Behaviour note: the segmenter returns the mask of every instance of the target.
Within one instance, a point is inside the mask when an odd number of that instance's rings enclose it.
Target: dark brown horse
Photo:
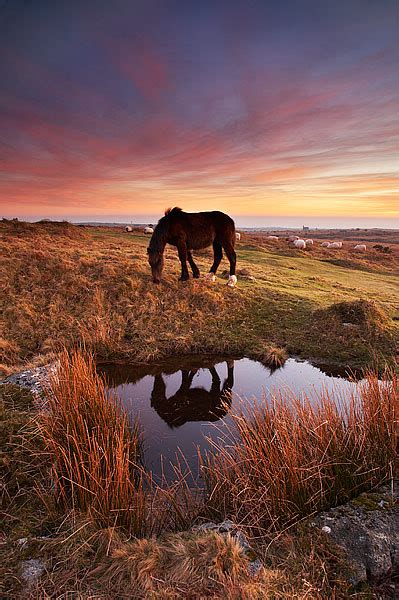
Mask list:
[[[149,246],[147,250],[154,283],[159,283],[161,278],[164,260],[163,255],[165,247],[167,243],[177,247],[181,265],[181,272],[180,281],[189,280],[189,274],[187,266],[187,260],[190,265],[194,278],[199,278],[200,274],[199,270],[193,259],[191,251],[205,248],[213,244],[214,261],[207,276],[211,281],[215,281],[215,274],[223,256],[223,249],[230,263],[230,276],[227,284],[232,288],[237,280],[235,273],[236,265],[236,254],[234,249],[236,237],[234,221],[227,215],[218,211],[191,213],[187,213],[176,207],[166,211],[164,217],[160,219],[151,238]]]

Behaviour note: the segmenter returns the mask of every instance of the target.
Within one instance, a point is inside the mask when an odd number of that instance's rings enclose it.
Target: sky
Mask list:
[[[150,222],[160,217],[166,207],[178,205],[188,211],[221,210],[230,213],[242,226],[356,226],[399,227],[399,2],[395,0],[157,0],[0,0],[0,216],[31,220],[47,218],[89,221]]]

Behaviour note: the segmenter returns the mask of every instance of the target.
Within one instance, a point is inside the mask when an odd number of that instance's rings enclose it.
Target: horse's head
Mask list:
[[[151,267],[153,280],[154,283],[159,284],[161,278],[163,267],[164,261],[163,256],[163,252],[155,250],[148,246],[147,250],[149,263]]]

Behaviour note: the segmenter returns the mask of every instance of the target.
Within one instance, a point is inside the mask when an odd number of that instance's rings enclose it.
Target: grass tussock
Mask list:
[[[362,299],[364,300],[360,300],[335,303],[323,311],[320,311],[320,315],[323,319],[332,320],[341,325],[344,323],[360,327],[370,332],[375,331],[382,331],[392,326],[392,322],[382,308],[374,302]]]
[[[137,597],[172,597],[179,590],[179,597],[194,597],[199,590],[204,597],[217,591],[219,597],[230,588],[234,587],[242,580],[247,579],[248,562],[236,540],[230,536],[225,537],[215,533],[202,533],[186,532],[158,538],[135,540],[130,542],[114,539],[108,559],[95,569],[92,574],[112,582],[113,591],[117,596],[122,595],[129,589],[134,590]]]
[[[42,220],[35,223],[30,223],[22,221],[2,219],[2,225],[10,236],[22,237],[41,236],[61,236],[72,239],[81,239],[87,236],[86,235],[84,228],[65,221],[58,221]]]
[[[338,302],[326,308],[318,309],[313,313],[314,320],[313,327],[313,332],[319,336],[319,350],[317,354],[320,358],[328,358],[329,348],[334,347],[341,357],[341,361],[347,365],[353,364],[353,358],[356,354],[363,357],[363,362],[374,368],[380,368],[384,369],[387,364],[397,369],[397,359],[396,357],[398,344],[397,335],[397,329],[393,320],[386,312],[383,307],[374,301],[363,299],[350,301]]]
[[[366,382],[357,384],[357,396],[343,398],[339,403],[326,390],[320,398],[298,398],[280,395],[274,398],[270,405],[257,406],[249,417],[242,414],[235,414],[230,443],[211,442],[214,446],[204,463],[204,472],[209,492],[209,508],[220,516],[229,516],[251,528],[263,530],[273,528],[279,529],[313,513],[344,502],[365,490],[369,490],[394,476],[398,437],[399,382],[397,376],[391,373],[390,380],[381,385],[375,375],[369,375]]]
[[[288,358],[288,355],[285,349],[278,346],[273,345],[264,343],[266,344],[260,348],[260,349],[252,353],[252,357],[260,362],[265,366],[273,370],[277,369],[283,366]]]
[[[38,430],[45,446],[45,454],[52,465],[51,475],[57,501],[65,507],[92,513],[96,520],[103,525],[124,526],[136,534],[140,534],[144,526],[144,497],[142,489],[141,442],[138,428],[129,431],[127,418],[114,398],[109,398],[103,381],[96,373],[93,358],[75,351],[71,353],[61,353],[59,366],[45,391],[46,407],[38,416]]]

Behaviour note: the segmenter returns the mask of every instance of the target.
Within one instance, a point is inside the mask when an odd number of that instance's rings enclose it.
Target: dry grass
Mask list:
[[[247,571],[248,561],[242,552],[238,543],[230,536],[226,537],[213,533],[196,533],[188,532],[166,536],[160,539],[135,540],[130,542],[113,540],[112,548],[108,559],[95,569],[92,575],[104,578],[112,583],[115,596],[123,595],[127,589],[134,590],[137,597],[172,597],[179,590],[179,596],[195,598],[200,590],[203,596],[217,592],[222,595],[223,591],[236,586],[242,580],[247,579]]]
[[[260,346],[275,346],[303,356],[319,356],[325,360],[341,361],[354,366],[370,365],[371,346],[388,360],[392,360],[399,329],[391,319],[391,331],[384,331],[372,340],[349,329],[340,328],[340,335],[331,339],[331,331],[315,324],[315,310],[343,300],[372,299],[382,304],[389,317],[395,314],[395,257],[386,256],[386,269],[371,274],[327,264],[313,251],[300,255],[290,248],[281,249],[261,241],[248,245],[245,241],[237,246],[239,271],[252,273],[255,281],[239,276],[239,286],[233,290],[227,288],[223,279],[218,278],[215,286],[207,285],[202,279],[178,284],[179,264],[175,250],[168,249],[163,283],[159,286],[152,285],[145,249],[149,238],[137,233],[129,235],[112,228],[77,227],[69,224],[48,224],[0,223],[0,370],[7,373],[29,363],[47,362],[63,347],[71,348],[84,342],[99,358],[108,360],[126,358],[141,362],[177,354],[230,353],[248,354],[259,351]],[[197,256],[201,272],[209,269],[211,259],[207,251]],[[351,257],[360,269],[364,257]]]
[[[44,444],[44,461],[52,467],[50,475],[55,502],[65,510],[72,510],[88,515],[101,527],[110,526],[123,528],[136,536],[159,534],[165,531],[177,531],[190,526],[202,508],[202,497],[187,485],[187,467],[184,462],[184,456],[175,466],[175,482],[156,485],[152,480],[152,473],[145,470],[141,436],[138,422],[131,428],[126,414],[117,400],[107,393],[105,382],[96,372],[94,359],[89,353],[76,350],[69,352],[65,350],[60,354],[58,368],[44,388],[45,406],[36,418],[37,434]]]
[[[22,537],[28,534],[43,517],[43,508],[37,497],[32,501],[31,493],[35,487],[35,483],[41,476],[43,470],[41,462],[32,453],[33,448],[40,449],[42,444],[32,420],[32,409],[34,405],[34,400],[28,391],[11,385],[1,385],[0,390],[0,472],[1,476],[0,489],[0,502],[3,513],[3,532],[13,531]],[[34,508],[34,513],[28,525],[25,520],[25,516]]]
[[[87,519],[76,524],[72,530],[65,528],[53,538],[42,543],[41,553],[46,559],[47,572],[25,597],[30,598],[65,597],[69,594],[81,598],[115,598],[194,599],[205,598],[238,600],[295,598],[299,600],[354,597],[367,598],[361,594],[351,595],[345,576],[345,566],[340,554],[323,535],[303,528],[292,534],[283,534],[271,542],[264,557],[265,566],[256,577],[249,576],[247,559],[234,538],[210,532],[190,531],[164,535],[158,538],[130,539],[111,528],[102,531]]]
[[[310,514],[346,501],[364,490],[369,490],[394,476],[398,438],[399,380],[392,372],[387,382],[380,386],[376,375],[369,375],[365,384],[357,384],[358,398],[354,396],[342,398],[340,403],[326,391],[320,398],[294,398],[287,394],[276,396],[270,405],[258,405],[249,416],[238,414],[233,416],[234,422],[229,442],[211,442],[213,449],[205,461],[204,472],[209,492],[208,507],[219,516],[229,516],[253,529],[264,531],[289,525]]]
[[[212,287],[201,281],[191,281],[185,285],[177,284],[177,258],[172,251],[168,252],[174,274],[159,287],[152,285],[145,250],[146,240],[140,237],[133,239],[107,230],[99,232],[70,226],[77,236],[65,235],[62,226],[57,234],[43,226],[27,225],[30,235],[9,233],[10,224],[0,224],[0,287],[0,368],[8,372],[22,362],[31,361],[41,356],[43,361],[63,347],[72,347],[83,343],[102,358],[133,357],[138,361],[147,361],[157,357],[173,354],[237,350],[237,340],[234,321],[243,304],[241,299],[224,286]],[[215,327],[209,328],[209,319],[213,319],[216,313],[218,320]]]
[[[124,526],[137,535],[142,533],[145,526],[145,500],[142,488],[141,443],[138,427],[129,430],[127,418],[114,398],[108,396],[103,380],[96,374],[93,358],[75,351],[69,354],[65,350],[60,356],[60,365],[56,373],[52,375],[45,393],[46,405],[37,418],[38,431],[45,445],[44,456],[52,465],[51,475],[57,501],[66,508],[75,508],[80,511],[91,512],[97,521],[103,525]]]

